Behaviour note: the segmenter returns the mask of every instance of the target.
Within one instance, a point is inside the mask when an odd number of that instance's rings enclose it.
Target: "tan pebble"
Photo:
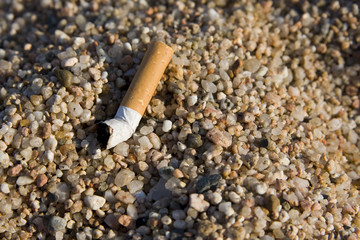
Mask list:
[[[230,134],[228,132],[219,130],[215,128],[214,128],[207,133],[206,137],[215,144],[226,148],[232,145],[232,138]]]
[[[36,182],[38,187],[42,187],[47,183],[48,179],[48,178],[45,174],[41,174],[37,176]]]
[[[150,15],[154,14],[154,10],[151,6],[147,11],[146,9],[146,14],[149,15]]]
[[[177,178],[183,178],[184,176],[184,175],[180,169],[175,169],[173,173],[173,175]]]
[[[20,120],[20,126],[23,127],[28,127],[30,124],[30,120],[28,119],[22,119],[24,120]]]
[[[51,127],[51,123],[47,122],[46,122],[43,129],[43,139],[47,139],[49,138],[51,134],[51,129],[52,131]]]
[[[318,52],[323,54],[326,53],[327,49],[327,46],[324,44],[319,44],[319,47],[318,45],[317,50]]]
[[[352,105],[351,105],[354,109],[358,109],[360,105],[360,100],[359,99],[355,99],[352,103]]]
[[[30,43],[26,43],[24,46],[24,50],[26,51],[30,51],[32,47],[32,44]]]
[[[40,95],[32,95],[31,97],[30,95],[30,100],[32,104],[36,106],[40,105],[43,100],[43,97]]]
[[[147,159],[152,161],[156,161],[154,162],[161,160],[163,158],[163,154],[160,152],[156,150],[152,149],[147,155]]]
[[[350,96],[356,96],[358,92],[358,88],[357,87],[352,85],[348,85],[345,89],[346,94]]]
[[[135,198],[133,195],[128,192],[126,192],[122,190],[120,190],[120,192],[119,190],[115,196],[117,199],[126,204],[130,204],[134,203],[136,199]]]
[[[313,210],[311,211],[316,211],[321,209],[322,208],[320,204],[318,203],[314,203],[311,209]]]
[[[149,167],[147,163],[143,161],[142,161],[138,162],[138,164],[139,170],[143,172],[144,171],[148,170]]]
[[[341,43],[341,46],[342,50],[345,50],[349,48],[350,46],[350,42],[349,41],[345,41]]]
[[[121,224],[121,225],[126,227],[129,226],[132,220],[130,216],[126,215],[121,215],[118,220],[119,224]]]
[[[66,144],[60,147],[60,152],[64,155],[65,155],[75,150],[75,145],[73,144]]]
[[[20,173],[22,169],[22,165],[21,164],[17,164],[17,165],[9,169],[8,174],[10,176],[16,176]]]
[[[264,13],[268,13],[270,11],[273,4],[273,2],[271,1],[264,1],[263,3],[262,1],[262,5]]]
[[[77,200],[71,207],[70,213],[71,211],[72,215],[73,213],[77,213],[81,211],[83,208],[83,202],[81,200]]]

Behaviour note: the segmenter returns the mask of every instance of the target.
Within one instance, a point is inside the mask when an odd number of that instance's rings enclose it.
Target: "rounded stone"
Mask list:
[[[71,86],[73,78],[73,74],[70,71],[66,70],[62,70],[58,68],[57,67],[54,71],[54,73],[58,80],[64,87],[68,87]]]
[[[203,141],[202,140],[201,135],[197,134],[190,134],[187,139],[187,145],[191,148],[198,148],[202,146],[203,145]]]
[[[49,226],[52,230],[56,232],[59,231],[63,231],[65,229],[67,221],[64,219],[58,216],[55,216],[51,217],[51,218],[49,222]]]

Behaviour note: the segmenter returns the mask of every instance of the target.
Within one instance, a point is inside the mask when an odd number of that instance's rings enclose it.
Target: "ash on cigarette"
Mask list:
[[[112,128],[103,122],[101,122],[97,124],[97,140],[99,143],[102,149],[106,149],[108,141],[112,133]]]

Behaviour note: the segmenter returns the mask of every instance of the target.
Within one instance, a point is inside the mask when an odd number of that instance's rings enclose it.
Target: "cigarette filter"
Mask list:
[[[170,61],[173,54],[173,49],[161,42],[157,41],[151,44],[144,57],[126,93],[114,118],[105,121],[98,124],[97,133],[98,134],[97,138],[102,148],[110,149],[119,143],[125,141],[130,138],[135,131],[147,107],[166,68]]]

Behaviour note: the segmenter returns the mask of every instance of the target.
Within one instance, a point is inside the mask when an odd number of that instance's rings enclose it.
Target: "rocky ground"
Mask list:
[[[240,0],[190,1],[103,0],[85,1],[40,0],[36,1],[1,0],[0,7],[0,235],[2,239],[259,239],[360,239],[359,189],[360,185],[360,116],[359,112],[360,64],[360,25],[359,2],[330,0],[308,1],[287,0],[271,1]],[[160,39],[173,48],[175,53],[139,126],[132,138],[110,150],[101,150],[96,139],[95,123],[113,117],[149,44],[154,39]]]

